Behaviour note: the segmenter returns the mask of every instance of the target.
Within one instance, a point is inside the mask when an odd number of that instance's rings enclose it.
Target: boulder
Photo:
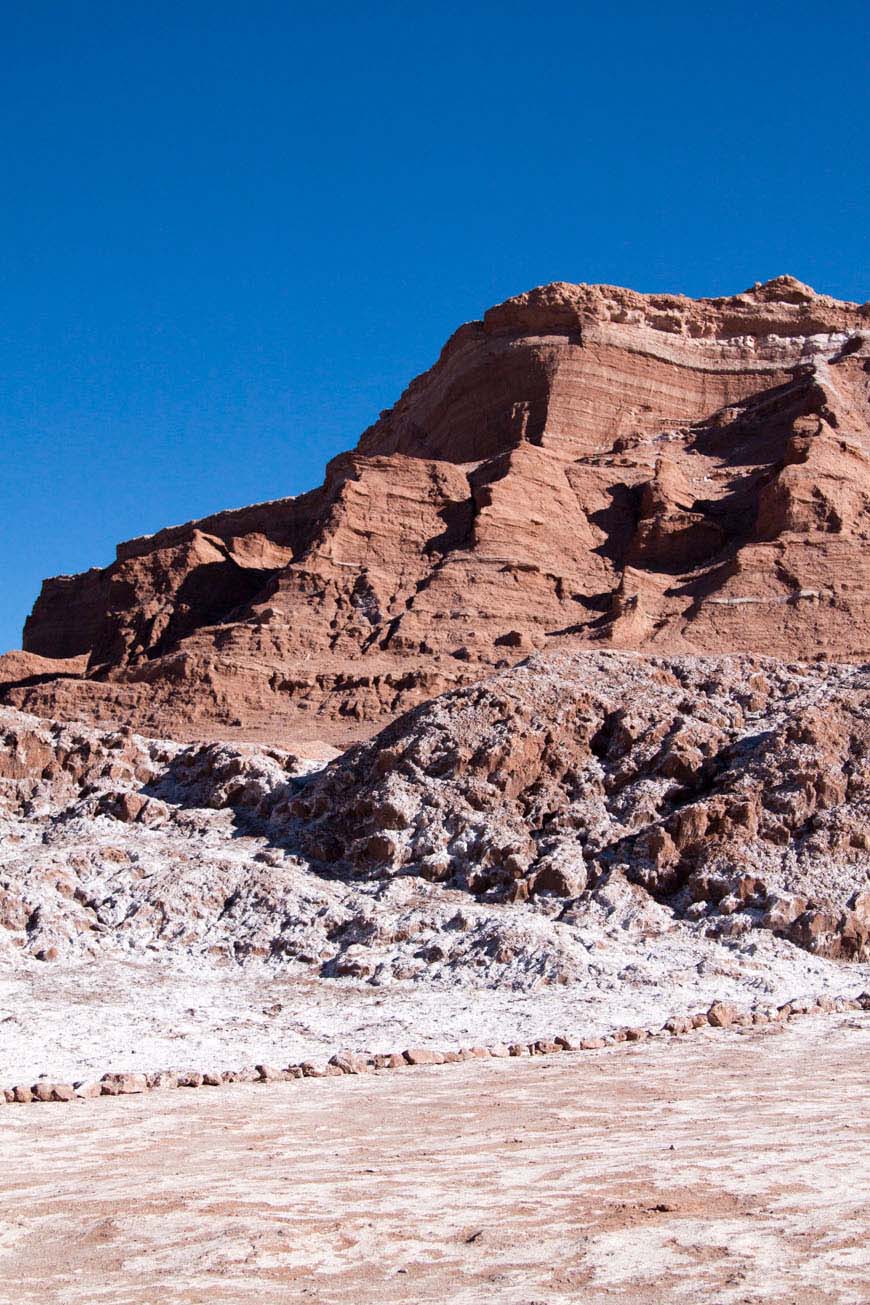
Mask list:
[[[717,1028],[728,1028],[732,1026],[737,1018],[739,1013],[735,1006],[726,1002],[717,1001],[712,1004],[707,1013],[707,1020],[710,1025]]]
[[[149,1088],[145,1074],[137,1073],[115,1073],[104,1075],[101,1081],[103,1095],[119,1095],[136,1094],[144,1092]]]
[[[343,1074],[358,1075],[368,1072],[369,1066],[365,1057],[356,1053],[348,1052],[338,1052],[330,1058],[329,1064]]]
[[[407,1050],[403,1053],[404,1058],[409,1065],[419,1066],[422,1065],[436,1065],[444,1063],[444,1057],[441,1052],[424,1048],[412,1048]]]
[[[74,1095],[78,1098],[88,1100],[94,1099],[100,1096],[102,1091],[100,1082],[96,1080],[86,1080],[77,1082],[74,1086]]]

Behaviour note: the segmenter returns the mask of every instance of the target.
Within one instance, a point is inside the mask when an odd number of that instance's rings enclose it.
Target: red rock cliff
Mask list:
[[[234,732],[268,735],[367,729],[414,703],[537,649],[591,646],[694,652],[758,651],[786,658],[862,659],[870,650],[870,461],[870,308],[818,295],[792,278],[782,277],[730,298],[702,300],[558,283],[515,297],[455,332],[439,359],[361,439],[356,449],[330,463],[324,485],[309,494],[221,514],[124,544],[107,568],[47,581],[24,630],[33,673],[20,657],[0,667],[3,701],[47,716],[133,721],[141,727],[183,736]]]

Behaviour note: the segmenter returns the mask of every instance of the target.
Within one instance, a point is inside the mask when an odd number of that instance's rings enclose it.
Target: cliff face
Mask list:
[[[870,653],[870,306],[835,302],[784,276],[731,298],[697,301],[593,286],[550,285],[509,300],[454,334],[439,359],[361,439],[356,449],[330,463],[323,486],[309,494],[214,516],[122,545],[112,566],[46,582],[25,629],[25,658],[0,659],[3,702],[49,717],[122,720],[171,735],[343,733],[366,730],[424,699],[538,650],[604,646],[666,652],[758,651],[789,659],[861,659]]]

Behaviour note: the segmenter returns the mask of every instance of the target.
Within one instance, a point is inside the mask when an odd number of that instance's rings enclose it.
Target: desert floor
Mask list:
[[[160,1302],[479,1302],[556,1305],[560,1302],[819,1302],[862,1305],[870,1298],[870,1014],[811,1016],[784,1027],[697,1036],[524,1060],[498,1060],[341,1078],[188,1090],[42,1106],[6,1106],[0,1119],[0,1299],[4,1304],[141,1305]]]

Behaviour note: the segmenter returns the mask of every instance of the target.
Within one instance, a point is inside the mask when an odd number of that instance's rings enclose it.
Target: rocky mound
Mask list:
[[[57,962],[66,977],[76,972],[76,960],[192,965],[204,985],[211,971],[268,962],[289,978],[366,981],[379,986],[404,981],[523,989],[588,978],[588,931],[614,914],[620,931],[631,921],[651,935],[671,928],[669,919],[644,892],[622,881],[586,907],[584,943],[574,925],[553,920],[548,910],[476,902],[463,887],[453,888],[412,876],[355,875],[349,866],[324,866],[303,853],[292,807],[304,787],[306,772],[320,764],[272,749],[211,744],[186,746],[136,736],[128,729],[109,732],[49,722],[0,707],[0,968],[26,974],[26,961]],[[622,969],[634,943],[626,935],[609,958],[598,957],[593,977]],[[688,939],[675,948],[682,969]]]
[[[302,496],[220,514],[120,545],[111,566],[47,581],[24,631],[26,656],[0,659],[3,702],[50,718],[125,721],[175,738],[353,736],[429,697],[542,649],[602,646],[666,652],[762,651],[782,657],[860,659],[870,654],[870,461],[870,306],[837,302],[783,276],[731,298],[693,301],[679,296],[645,296],[610,287],[554,284],[511,299],[455,333],[439,359],[361,439],[356,449],[330,463],[323,487]]]
[[[621,653],[540,656],[421,706],[327,765],[252,745],[170,743],[40,720],[3,708],[0,715],[0,948],[48,960],[98,954],[187,955],[237,962],[258,957],[327,977],[443,979],[450,975],[485,984],[567,981],[589,970],[589,929],[632,927],[653,961],[664,937],[735,942],[773,933],[821,956],[870,960],[870,670],[848,666],[788,666],[762,658],[653,658]]]
[[[539,657],[415,709],[369,743],[355,746],[313,781],[292,806],[302,823],[298,841],[311,857],[366,875],[417,874],[431,881],[463,886],[479,899],[569,898],[565,913],[581,911],[585,897],[617,871],[683,917],[707,921],[717,934],[737,934],[763,926],[825,956],[870,957],[870,667],[787,665],[762,657],[660,658],[604,653]]]

